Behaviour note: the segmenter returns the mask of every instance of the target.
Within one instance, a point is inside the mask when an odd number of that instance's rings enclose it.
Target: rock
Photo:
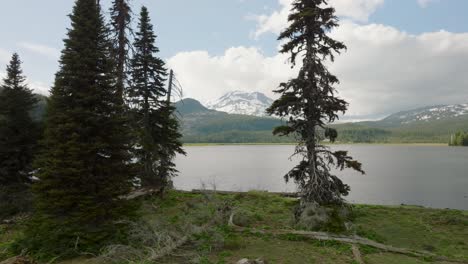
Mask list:
[[[17,256],[0,262],[0,264],[36,264],[36,262],[26,257],[21,256]]]
[[[250,212],[241,210],[237,210],[239,211],[236,211],[233,217],[233,224],[238,226],[245,227],[251,227],[249,226],[253,223],[254,215]]]
[[[248,259],[245,258],[240,260],[236,263],[239,264],[266,264],[268,263],[264,260],[259,258],[260,259],[252,260],[252,261]]]
[[[325,224],[329,221],[329,216],[327,210],[324,208],[315,203],[307,203],[302,205],[303,209],[301,214],[297,222],[297,225],[302,228],[308,230],[313,230]]]

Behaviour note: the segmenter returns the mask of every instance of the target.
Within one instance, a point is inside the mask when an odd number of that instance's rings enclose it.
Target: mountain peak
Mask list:
[[[262,93],[257,92],[232,91],[227,93],[215,101],[208,103],[207,106],[210,109],[216,110],[232,114],[237,114],[257,116],[267,116],[266,109],[272,105],[273,100]]]

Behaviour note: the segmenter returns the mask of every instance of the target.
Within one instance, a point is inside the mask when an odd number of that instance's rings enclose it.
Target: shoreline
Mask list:
[[[196,195],[203,194],[209,194],[225,196],[234,195],[262,194],[267,195],[277,196],[287,198],[299,199],[299,194],[296,192],[280,192],[261,190],[239,191],[216,190],[206,189],[195,189],[189,190],[177,189],[172,190],[177,193],[186,194],[192,194]],[[400,203],[401,204],[395,203],[387,204],[383,203],[361,202],[355,202],[346,200],[346,203],[350,205],[357,206],[379,207],[398,208],[404,207],[405,208],[419,209],[438,210],[452,210],[464,212],[468,214],[468,208],[464,209],[444,207],[433,207],[425,205],[412,204]]]
[[[332,146],[354,145],[363,146],[411,146],[432,147],[450,147],[449,144],[441,143],[326,143],[323,145]],[[186,147],[199,147],[220,146],[295,146],[297,143],[184,143],[183,146]]]

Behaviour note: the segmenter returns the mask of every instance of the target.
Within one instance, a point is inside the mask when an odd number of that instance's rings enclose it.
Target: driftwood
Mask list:
[[[235,225],[233,221],[234,213],[231,213],[227,224],[236,231],[275,235],[285,235],[289,234],[301,236],[317,240],[326,241],[336,241],[351,244],[355,260],[359,263],[364,263],[357,245],[366,245],[383,251],[415,257],[426,257],[440,261],[445,261],[453,263],[464,263],[468,264],[466,261],[451,259],[447,257],[437,255],[427,251],[414,250],[405,248],[401,248],[383,244],[369,239],[358,236],[349,236],[339,235],[322,232],[315,232],[299,230],[263,230],[246,228]],[[153,261],[162,258],[166,256],[189,241],[192,236],[199,232],[195,232],[181,238],[172,245],[158,252],[154,252],[150,258]],[[221,191],[211,190],[201,190],[195,189],[191,191],[187,191],[177,190],[177,192],[199,194],[207,194],[207,193],[224,195],[235,194],[239,194],[244,192]],[[159,190],[149,189],[137,190],[124,198],[129,200],[149,195],[153,195],[159,192]],[[299,194],[295,193],[267,192],[266,193],[287,197],[297,198]],[[200,229],[204,230],[210,225],[206,225]]]
[[[190,237],[196,234],[197,233],[195,233],[188,235],[184,236],[180,239],[174,242],[174,244],[164,248],[162,250],[158,251],[153,251],[151,255],[148,259],[149,262],[155,261],[164,257],[170,254],[177,249],[181,247],[189,241]]]
[[[321,241],[336,241],[356,245],[364,245],[379,249],[383,251],[415,257],[427,257],[435,260],[456,263],[464,263],[468,264],[468,262],[460,260],[456,260],[434,254],[430,252],[401,248],[383,244],[369,239],[358,236],[349,236],[339,235],[322,232],[315,232],[299,230],[265,230],[245,228],[235,225],[233,222],[234,213],[233,212],[229,218],[228,225],[236,231],[239,232],[247,232],[260,234],[279,235],[297,235]]]
[[[364,262],[361,255],[358,245],[354,244],[352,244],[352,250],[355,261],[360,264],[364,264]]]
[[[132,192],[128,195],[124,197],[123,198],[123,199],[130,200],[146,196],[150,196],[161,193],[160,192],[160,189],[138,189]]]

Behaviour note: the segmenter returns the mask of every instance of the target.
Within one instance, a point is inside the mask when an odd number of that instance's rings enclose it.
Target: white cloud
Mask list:
[[[208,52],[202,51],[182,52],[169,59],[168,63],[170,67],[174,69],[177,77],[184,89],[184,94],[188,97],[193,97],[205,102],[215,99],[223,95],[227,92],[235,90],[254,91],[260,91],[273,96],[271,89],[277,87],[280,82],[288,79],[292,74],[293,70],[284,63],[287,61],[287,56],[279,54],[272,57],[268,57],[262,54],[260,50],[256,48],[237,47],[226,50],[222,56],[211,56]]]
[[[429,4],[440,1],[438,0],[417,0],[418,3],[421,7],[426,8]]]
[[[332,33],[333,37],[343,41],[348,45],[348,51],[337,58],[335,62],[330,66],[330,70],[339,77],[341,83],[338,87],[341,96],[350,102],[350,108],[346,117],[354,119],[380,117],[397,111],[429,105],[468,102],[468,76],[466,72],[466,63],[468,59],[468,34],[459,34],[442,31],[415,35],[411,35],[391,27],[377,24],[361,25],[347,21]],[[261,91],[273,97],[272,90],[278,87],[279,83],[285,81],[295,73],[286,62],[288,56],[280,54],[269,57],[256,48],[237,47],[228,49],[222,56],[213,56],[203,51],[197,51],[180,53],[170,59],[169,64],[175,71],[186,92],[187,97],[193,97],[204,102],[215,99],[227,92],[233,90]]]
[[[350,102],[350,115],[357,116],[383,115],[402,110],[423,106],[439,104],[468,102],[468,76],[464,73],[466,62],[468,58],[468,34],[457,34],[443,31],[414,35],[407,34],[391,27],[373,24],[364,26],[351,23],[344,23],[340,28],[333,32],[333,37],[345,41],[348,46],[348,52],[342,56],[338,57],[336,61],[330,68],[341,80],[340,90],[342,96]]]
[[[366,22],[371,14],[375,12],[377,8],[384,4],[384,0],[330,0],[329,4],[335,8],[337,16],[338,16],[361,22]],[[280,10],[274,11],[273,13],[266,15],[250,16],[249,18],[257,21],[258,25],[253,35],[257,37],[269,32],[278,34],[288,25],[287,19],[292,7],[293,0],[278,0],[281,7]]]
[[[48,57],[52,59],[58,59],[60,55],[60,51],[57,49],[47,46],[39,44],[26,42],[21,42],[17,44],[20,46],[20,47],[32,52],[38,54]]]

